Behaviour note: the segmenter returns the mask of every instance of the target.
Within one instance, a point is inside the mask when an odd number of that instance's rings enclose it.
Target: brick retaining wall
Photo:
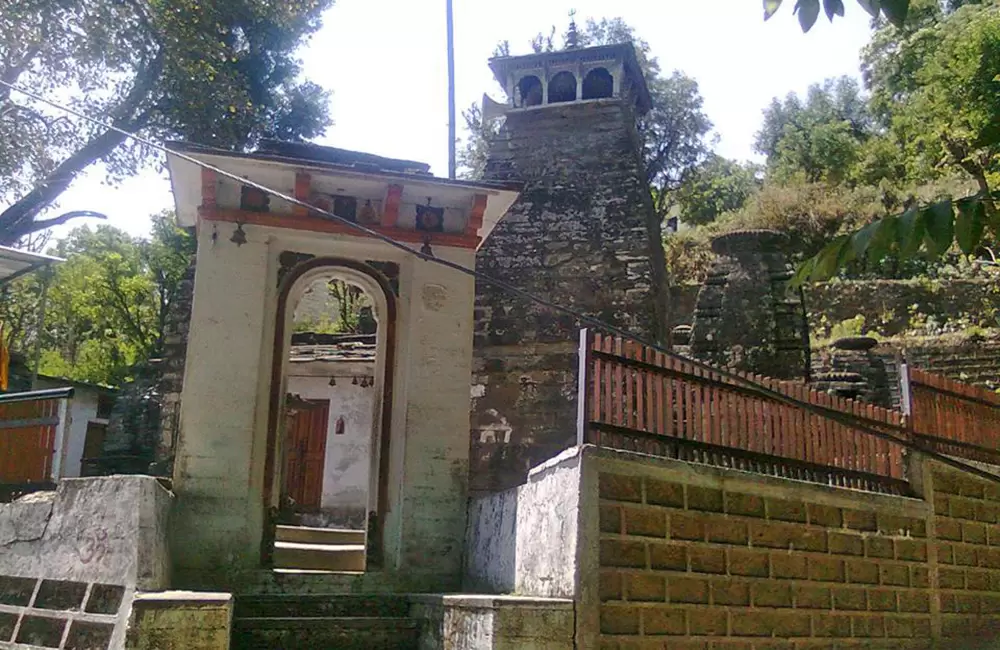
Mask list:
[[[965,635],[982,636],[1000,612],[1000,485],[964,476],[937,464],[922,467],[924,500],[866,494],[707,468],[666,472],[653,467],[661,462],[599,465],[599,583],[601,648],[705,648],[761,650],[765,648],[925,648],[935,639],[956,639]]]

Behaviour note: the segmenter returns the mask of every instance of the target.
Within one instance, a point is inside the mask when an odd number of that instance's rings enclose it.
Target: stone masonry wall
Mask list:
[[[176,299],[169,310],[164,329],[164,345],[162,369],[160,384],[161,406],[160,414],[161,418],[159,442],[155,451],[156,473],[163,476],[172,476],[173,459],[180,428],[180,414],[181,398],[188,337],[194,291],[194,282],[196,259],[192,257],[191,263],[184,276]]]
[[[981,639],[1000,630],[1000,484],[984,481],[929,462],[922,464],[912,478],[926,499],[891,497],[769,479],[722,470],[690,471],[691,481],[678,472],[620,471],[604,465],[599,476],[600,572],[599,584],[601,648],[720,648],[731,649],[896,648],[967,647],[961,639]]]
[[[663,255],[659,223],[654,217],[631,111],[617,100],[555,106],[509,114],[502,134],[492,145],[486,171],[487,179],[524,181],[525,190],[477,255],[477,269],[552,302],[570,307],[650,337],[661,337],[665,311]],[[500,489],[520,483],[529,469],[575,442],[576,354],[579,322],[480,282],[477,287],[472,423],[472,490],[477,491]]]

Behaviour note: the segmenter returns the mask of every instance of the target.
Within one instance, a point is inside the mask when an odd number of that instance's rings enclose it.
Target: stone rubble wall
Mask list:
[[[477,270],[508,282],[545,300],[573,308],[649,337],[660,337],[665,318],[665,272],[659,222],[653,215],[632,114],[621,102],[610,100],[532,110],[507,115],[504,131],[491,147],[486,172],[487,179],[525,182],[523,193],[477,254]],[[471,490],[481,492],[501,489],[522,483],[529,469],[574,443],[576,352],[579,324],[574,319],[479,282],[475,313],[475,358],[473,372]]]
[[[172,476],[173,461],[180,429],[180,408],[189,329],[193,304],[196,257],[192,257],[191,263],[186,272],[174,303],[169,310],[164,329],[164,344],[162,368],[159,390],[161,396],[160,413],[160,435],[154,451],[157,475]]]

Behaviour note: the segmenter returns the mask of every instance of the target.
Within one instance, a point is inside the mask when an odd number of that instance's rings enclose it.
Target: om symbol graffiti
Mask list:
[[[100,562],[107,553],[108,549],[108,533],[106,529],[101,527],[85,530],[81,530],[77,537],[77,554],[82,564],[89,564],[93,562]]]

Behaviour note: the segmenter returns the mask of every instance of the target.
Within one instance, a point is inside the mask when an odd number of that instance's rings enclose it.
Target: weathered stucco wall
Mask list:
[[[496,593],[514,593],[531,596],[572,598],[575,594],[580,506],[581,477],[579,456],[571,449],[531,471],[524,485],[492,495],[471,499],[466,552],[466,589],[484,589]]]
[[[485,177],[525,182],[523,192],[477,255],[477,269],[554,303],[570,307],[655,339],[665,322],[664,269],[659,220],[651,218],[651,200],[634,131],[635,116],[624,102],[608,100],[549,106],[508,114],[503,132],[491,146]],[[574,444],[576,348],[579,324],[573,319],[483,283],[476,288],[476,359],[473,380],[474,400],[471,433],[474,490],[484,493],[521,484],[529,469]]]
[[[443,588],[457,585],[461,575],[461,550],[464,537],[468,472],[468,379],[471,371],[473,280],[441,266],[420,262],[379,242],[336,235],[320,237],[282,229],[244,225],[248,243],[238,246],[206,226],[200,234],[198,268],[185,371],[180,438],[173,476],[177,502],[172,521],[176,565],[180,575],[199,582],[205,572],[231,576],[259,568],[266,498],[263,492],[271,368],[275,330],[280,256],[289,250],[309,256],[330,256],[397,263],[400,269],[396,341],[395,381],[392,405],[389,500],[385,532],[386,570],[435,577]],[[472,251],[435,247],[436,256],[467,266],[474,264]]]
[[[127,650],[229,650],[233,608],[233,595],[226,593],[169,592],[138,594],[133,600],[126,645]]]
[[[67,400],[68,406],[68,422],[61,423],[61,427],[67,427],[63,436],[57,436],[53,471],[59,470],[56,478],[73,478],[81,476],[81,461],[84,450],[88,422],[96,417],[98,405],[98,391],[77,384],[74,388],[73,397]],[[66,386],[65,382],[39,377],[37,384],[37,389],[57,388]]]
[[[9,504],[0,504],[0,575],[104,583],[148,589],[163,588],[169,581],[169,560],[166,544],[167,515],[171,499],[170,494],[153,478],[141,476],[114,476],[82,479],[65,479],[58,484],[57,491],[36,493]]]
[[[496,596],[449,595],[445,596],[414,596],[411,615],[422,619],[420,650],[574,650],[574,608],[571,600]]]
[[[34,493],[0,507],[0,647],[15,641],[19,647],[58,647],[100,650],[122,648],[133,594],[141,589],[162,589],[168,585],[170,570],[166,528],[171,496],[155,479],[145,476],[116,476],[61,480],[56,491]]]

